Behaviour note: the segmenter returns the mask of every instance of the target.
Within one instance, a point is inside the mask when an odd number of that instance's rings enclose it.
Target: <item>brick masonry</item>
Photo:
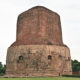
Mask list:
[[[64,45],[62,41],[62,34],[61,27],[60,16],[56,13],[49,10],[43,7],[35,7],[25,12],[23,12],[23,13],[19,15],[18,19],[17,28],[17,35],[16,42],[12,44],[12,46],[21,45],[42,45],[44,44],[51,45],[55,44],[53,45]]]
[[[68,48],[66,47],[51,45],[35,45],[37,46],[33,45],[21,45],[23,46],[18,46],[10,47],[8,51],[7,60],[7,74],[11,75],[10,74],[16,75],[14,74],[20,75],[18,74],[22,75],[20,74],[24,75],[25,74],[27,76],[58,76],[62,74],[70,74],[72,73],[70,56],[70,52]]]
[[[16,40],[8,49],[6,64],[6,76],[11,77],[26,77],[43,76],[59,76],[63,74],[72,74],[72,69],[71,62],[70,51],[68,47],[63,44],[62,38],[62,34],[61,27],[60,18],[58,14],[49,10],[46,8],[39,6],[32,8],[27,11],[26,11],[19,15],[17,25],[17,31]]]

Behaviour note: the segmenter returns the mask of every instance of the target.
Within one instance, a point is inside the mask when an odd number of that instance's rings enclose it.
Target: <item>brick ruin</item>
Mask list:
[[[71,61],[70,51],[68,47],[67,46],[63,44],[62,35],[61,27],[60,16],[56,13],[44,7],[40,6],[37,6],[32,8],[27,11],[24,12],[19,15],[17,23],[17,31],[16,40],[8,49],[6,64],[6,75],[10,77],[10,76],[19,77],[24,77],[41,76],[59,76],[63,74],[72,74],[72,70]]]

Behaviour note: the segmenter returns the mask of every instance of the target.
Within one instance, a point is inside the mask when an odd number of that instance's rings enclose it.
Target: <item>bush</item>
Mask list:
[[[79,77],[80,79],[80,75],[61,75],[64,77]]]
[[[0,76],[4,76],[4,73],[0,73]]]

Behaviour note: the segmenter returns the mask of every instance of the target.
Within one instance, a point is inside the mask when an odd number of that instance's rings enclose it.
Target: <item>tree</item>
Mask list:
[[[72,71],[75,72],[80,71],[80,62],[76,60],[72,60]]]
[[[0,75],[4,75],[6,71],[6,65],[2,65],[1,61],[0,64]]]

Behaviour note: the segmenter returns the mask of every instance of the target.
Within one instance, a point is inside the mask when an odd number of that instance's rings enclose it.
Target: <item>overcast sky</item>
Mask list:
[[[63,40],[64,44],[65,44],[70,48],[71,56],[72,59],[76,59],[80,61],[80,0],[0,0],[0,60],[4,65],[6,62],[6,56],[8,47],[16,40],[16,28],[17,18],[19,14],[33,7],[34,6],[41,5],[39,6],[44,6],[48,8],[53,11],[57,12],[60,15],[61,19],[62,30],[63,36]]]

